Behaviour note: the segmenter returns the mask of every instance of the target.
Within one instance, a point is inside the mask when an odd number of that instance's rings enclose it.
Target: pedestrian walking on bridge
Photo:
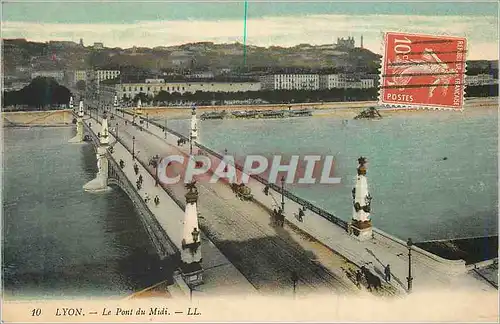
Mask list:
[[[385,277],[386,282],[390,282],[391,278],[391,273],[390,266],[389,264],[385,267],[384,271]]]
[[[357,270],[356,275],[356,285],[359,289],[360,288],[362,279],[362,274],[361,270]]]
[[[303,222],[303,217],[305,216],[304,209],[305,211],[305,207],[303,208],[299,208],[298,219],[301,222]]]

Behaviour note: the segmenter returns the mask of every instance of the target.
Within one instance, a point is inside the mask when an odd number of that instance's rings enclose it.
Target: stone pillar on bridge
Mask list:
[[[192,287],[203,283],[203,270],[201,264],[202,259],[201,250],[201,235],[198,224],[197,202],[198,198],[198,191],[194,182],[193,182],[185,186],[189,189],[185,196],[186,200],[185,212],[183,224],[183,229],[181,257],[181,274],[185,282]]]
[[[114,113],[117,113],[117,109],[119,108],[118,99],[117,95],[115,95],[114,98],[113,107],[114,105]]]
[[[76,120],[77,120],[76,124],[77,128],[77,135],[68,141],[71,143],[82,143],[84,139],[83,116],[84,118],[83,104],[82,100],[81,102],[80,100],[79,107],[79,111],[78,111]]]
[[[197,123],[196,106],[193,105],[192,110],[191,118],[190,133],[190,147],[191,155],[196,155],[198,154],[198,150],[196,145],[194,144],[197,142],[198,138],[198,128]]]
[[[142,114],[142,108],[141,110],[142,104],[140,97],[137,102],[137,106],[134,108],[133,115],[133,123],[135,126],[135,120],[137,116],[138,112],[140,114]]]
[[[108,162],[107,157],[109,145],[109,130],[108,126],[107,117],[104,113],[102,121],[102,125],[99,140],[99,144],[97,147],[97,164],[98,170],[96,178],[84,185],[84,190],[89,191],[102,191],[108,189]]]
[[[368,190],[368,187],[366,175],[366,166],[367,160],[363,157],[359,157],[358,162],[357,175],[355,185],[352,191],[353,205],[353,218],[348,231],[355,237],[360,240],[367,240],[372,238],[372,225],[370,217],[371,207],[371,202],[372,198]]]

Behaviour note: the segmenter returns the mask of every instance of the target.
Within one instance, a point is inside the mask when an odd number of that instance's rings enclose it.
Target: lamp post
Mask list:
[[[291,277],[291,278],[293,282],[293,295],[295,299],[296,296],[296,285],[299,279],[298,274],[294,271],[293,270]]]
[[[155,171],[155,186],[158,186],[158,160],[154,159],[156,160],[153,160],[153,164]]]
[[[132,157],[134,161],[135,159],[135,136],[132,137],[133,142],[132,145],[133,143],[132,150]]]
[[[282,190],[281,197],[282,199],[281,204],[282,212],[284,212],[284,204],[285,206],[284,197],[284,184],[285,180],[284,175],[281,179],[281,185],[282,183],[281,190],[282,188],[281,192]]]
[[[165,136],[165,140],[167,137],[167,119],[165,119],[165,126],[164,130]]]
[[[411,274],[411,252],[413,243],[410,237],[407,242],[408,252],[408,277],[405,279],[407,279],[408,287],[408,292],[411,292],[412,290],[412,282],[413,278]]]
[[[190,291],[190,302],[192,302],[193,291],[198,291],[194,288],[196,287],[193,287],[192,283],[191,283],[187,284],[187,285]]]
[[[116,135],[118,141],[118,125],[119,125],[117,121],[116,126]]]

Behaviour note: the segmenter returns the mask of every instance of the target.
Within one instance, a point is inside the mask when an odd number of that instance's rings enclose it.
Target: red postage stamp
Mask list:
[[[435,108],[455,109],[459,110],[463,108],[465,83],[466,39],[457,37],[445,36],[436,36],[390,32],[385,34],[385,44],[380,89],[379,104],[386,106],[394,106],[412,108],[424,107]]]

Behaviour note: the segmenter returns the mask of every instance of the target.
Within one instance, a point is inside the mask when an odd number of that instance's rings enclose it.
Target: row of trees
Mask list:
[[[282,103],[295,103],[349,101],[364,101],[377,100],[378,96],[378,88],[372,88],[370,89],[340,89],[318,90],[276,90],[272,91],[268,90],[241,92],[205,92],[199,91],[192,93],[187,92],[183,94],[176,92],[170,93],[165,91],[161,91],[155,96],[150,96],[142,92],[138,94],[133,98],[129,98],[125,96],[122,99],[136,102],[139,98],[143,103],[160,102],[194,102],[200,104],[211,104],[214,100],[216,104],[220,104],[224,101],[243,101],[247,100],[256,102],[260,100],[271,103],[279,104]],[[486,85],[484,86],[471,86],[466,88],[466,97],[479,97],[498,96],[498,85]]]
[[[18,91],[4,91],[3,96],[3,107],[16,106],[22,106],[22,110],[46,110],[51,109],[55,106],[68,105],[71,94],[70,90],[67,88],[58,84],[53,78],[42,77],[38,77],[33,79],[30,84]]]
[[[466,97],[497,97],[499,92],[499,88],[498,84],[494,84],[492,85],[472,86],[468,86],[466,89]]]
[[[170,93],[165,91],[161,91],[154,97],[141,92],[133,98],[123,97],[125,101],[130,100],[137,101],[139,98],[143,102],[147,103],[152,102],[176,102],[183,101],[201,103],[210,103],[214,100],[217,104],[224,101],[240,101],[251,100],[256,101],[260,100],[272,103],[291,103],[331,101],[352,101],[375,100],[379,91],[375,88],[371,89],[341,89],[319,90],[269,90],[242,92],[206,92],[198,91],[194,93],[187,92],[182,94],[177,92]]]

